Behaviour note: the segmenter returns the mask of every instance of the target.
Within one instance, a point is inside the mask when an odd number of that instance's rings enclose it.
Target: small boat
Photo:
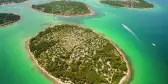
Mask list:
[[[152,44],[153,46],[157,46],[153,43]]]

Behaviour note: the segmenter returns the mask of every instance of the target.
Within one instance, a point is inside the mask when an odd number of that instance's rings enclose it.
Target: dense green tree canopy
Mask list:
[[[80,15],[89,14],[91,12],[85,4],[81,2],[71,1],[52,1],[54,2],[46,3],[47,4],[32,5],[32,8],[36,9],[40,11],[53,14],[60,15],[68,16],[75,15]]]
[[[44,31],[40,32],[37,36],[31,39],[29,43],[30,51],[33,53],[39,64],[41,66],[55,77],[61,79],[62,83],[63,82],[78,84],[118,84],[121,79],[125,74],[127,70],[126,64],[121,55],[110,41],[106,39],[102,36],[94,32],[90,29],[87,29],[79,26],[73,25],[64,24],[62,25],[58,25],[51,27],[50,27]]]
[[[4,26],[10,24],[11,24],[19,20],[21,18],[19,17],[21,16],[10,13],[0,13],[0,26]]]

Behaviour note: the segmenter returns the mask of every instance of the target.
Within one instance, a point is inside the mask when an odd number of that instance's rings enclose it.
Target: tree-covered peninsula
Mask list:
[[[28,0],[0,0],[0,5],[4,4],[13,3],[20,3]]]
[[[48,28],[44,31],[40,32],[37,36],[30,39],[28,46],[29,46],[30,52],[35,56],[31,56],[37,61],[39,65],[56,78],[60,79],[61,81],[65,83],[76,84],[118,84],[122,77],[126,75],[127,71],[126,63],[123,58],[122,56],[112,42],[106,39],[106,38],[99,34],[94,32],[90,29],[85,28],[75,25],[65,24],[61,24],[63,25],[56,25]]]
[[[0,13],[0,27],[8,25],[18,21],[18,19],[19,21],[21,17],[18,15],[17,15],[10,13]]]
[[[102,0],[99,2],[106,4],[117,7],[121,7],[132,8],[138,8],[142,9],[149,8],[153,8],[154,6],[155,5],[151,4],[144,0]]]
[[[72,1],[67,1],[64,0],[60,1],[53,1],[49,3],[34,5],[32,5],[32,8],[36,9],[42,12],[53,14],[64,16],[75,16],[84,15],[88,15],[92,13],[93,11],[90,10],[84,3],[80,2]]]

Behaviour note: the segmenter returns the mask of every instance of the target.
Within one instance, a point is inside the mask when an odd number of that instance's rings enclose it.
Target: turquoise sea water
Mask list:
[[[149,10],[140,10],[121,8],[114,8],[110,6],[104,5],[95,0],[79,0],[86,3],[90,5],[93,10],[97,13],[94,16],[66,18],[53,16],[51,15],[46,15],[38,12],[31,9],[31,5],[34,4],[43,3],[53,1],[51,0],[33,0],[22,4],[0,6],[0,12],[10,12],[19,14],[24,18],[20,22],[10,26],[4,28],[0,28],[0,84],[52,84],[52,81],[48,79],[36,68],[34,64],[31,60],[25,48],[25,41],[34,36],[40,31],[45,29],[50,24],[70,23],[83,25],[103,34],[104,34],[116,43],[126,54],[133,70],[133,78],[130,84],[168,84],[168,15],[168,1],[164,0],[147,0],[150,2],[155,4],[156,8]],[[131,31],[123,27],[122,24],[126,25]],[[153,46],[152,44],[153,43],[157,46]]]

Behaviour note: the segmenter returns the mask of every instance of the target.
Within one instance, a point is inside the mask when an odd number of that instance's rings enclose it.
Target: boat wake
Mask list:
[[[140,41],[140,40],[132,30],[125,25],[123,24],[121,25],[128,31],[139,41]]]

